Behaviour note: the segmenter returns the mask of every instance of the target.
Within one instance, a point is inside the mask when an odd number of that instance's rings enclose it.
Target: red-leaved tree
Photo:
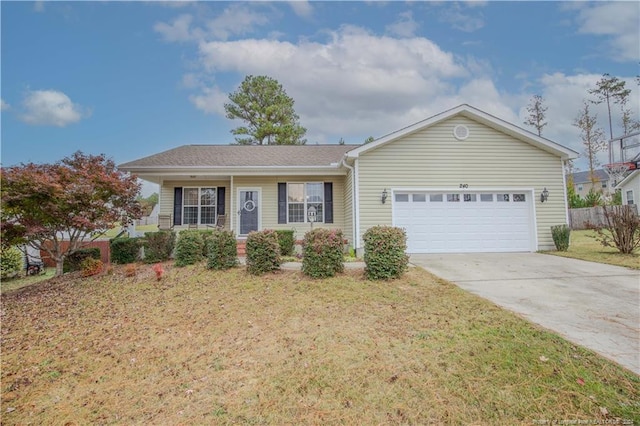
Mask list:
[[[3,245],[8,244],[24,243],[47,253],[56,263],[56,276],[63,274],[63,262],[66,257],[120,222],[125,226],[141,216],[141,208],[136,199],[140,187],[135,176],[119,171],[114,162],[103,155],[85,155],[79,151],[54,164],[25,164],[1,169],[1,221]]]

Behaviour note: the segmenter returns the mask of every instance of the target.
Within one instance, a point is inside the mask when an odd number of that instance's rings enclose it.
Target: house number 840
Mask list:
[[[469,187],[469,185],[465,183],[461,183],[459,186],[459,188],[461,188],[465,189]]]

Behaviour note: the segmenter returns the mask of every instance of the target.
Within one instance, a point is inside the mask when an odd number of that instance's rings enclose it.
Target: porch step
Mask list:
[[[246,242],[244,241],[238,241],[237,244],[237,252],[238,256],[244,257],[246,254]]]

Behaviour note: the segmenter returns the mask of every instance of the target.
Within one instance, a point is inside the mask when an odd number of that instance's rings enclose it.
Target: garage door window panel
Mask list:
[[[476,192],[478,193],[417,191],[398,194],[394,194],[394,213],[394,224],[407,230],[407,251],[411,253],[466,252],[488,252],[527,251],[531,249],[532,222],[530,205],[532,200],[526,193],[502,192]],[[423,196],[426,203],[422,203]]]

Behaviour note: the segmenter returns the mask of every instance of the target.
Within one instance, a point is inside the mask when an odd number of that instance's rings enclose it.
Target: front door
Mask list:
[[[246,235],[253,231],[257,231],[259,228],[259,191],[251,189],[240,189],[238,193],[239,194],[238,205],[240,207],[239,212],[239,235]]]

